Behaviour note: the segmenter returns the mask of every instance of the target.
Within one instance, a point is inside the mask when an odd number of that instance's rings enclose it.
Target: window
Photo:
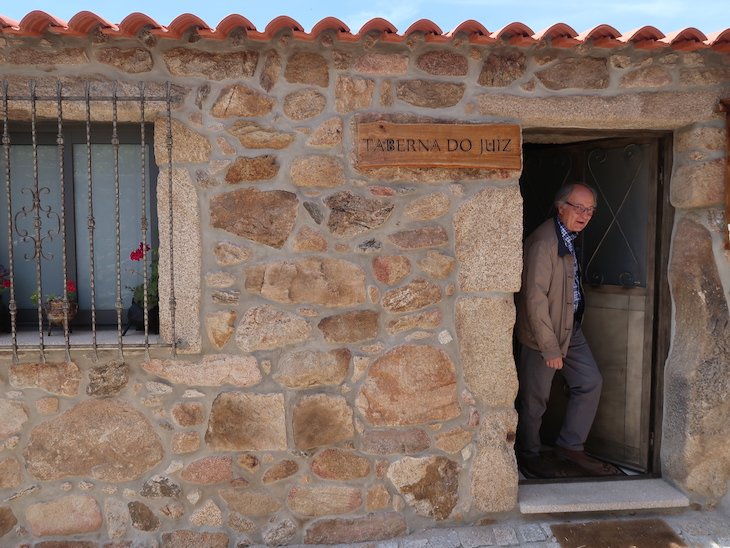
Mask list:
[[[131,261],[130,254],[144,240],[153,248],[157,246],[155,193],[156,169],[153,157],[151,126],[145,125],[145,147],[141,146],[141,124],[117,127],[118,148],[113,145],[113,124],[91,124],[88,143],[85,123],[63,126],[63,147],[57,144],[58,126],[54,124],[36,126],[35,137],[29,124],[10,123],[9,167],[11,195],[10,223],[8,216],[6,151],[0,155],[0,170],[4,189],[0,206],[0,264],[8,266],[8,245],[12,240],[14,265],[13,282],[18,311],[17,324],[19,329],[32,325],[37,326],[37,305],[32,302],[31,295],[37,290],[39,269],[43,297],[62,294],[65,256],[67,279],[75,281],[79,311],[73,326],[91,325],[93,310],[96,326],[117,326],[116,297],[119,283],[124,312],[131,304],[131,288],[142,281],[140,263]],[[143,205],[148,226],[147,236],[142,231]],[[117,217],[116,183],[119,179],[119,213]],[[119,264],[117,264],[117,220],[119,224]],[[65,233],[62,234],[62,214],[65,219]],[[40,221],[40,231],[34,227]]]

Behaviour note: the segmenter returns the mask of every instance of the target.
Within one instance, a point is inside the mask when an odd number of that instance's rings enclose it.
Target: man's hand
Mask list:
[[[557,370],[558,370],[562,369],[563,365],[563,359],[560,357],[556,358],[546,360],[546,363],[547,367]]]

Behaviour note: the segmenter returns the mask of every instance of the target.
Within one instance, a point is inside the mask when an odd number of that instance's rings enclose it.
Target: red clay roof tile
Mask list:
[[[454,29],[446,34],[449,36],[454,36],[461,32],[464,32],[470,34],[475,34],[484,35],[488,36],[490,34],[486,27],[478,21],[474,20],[468,20],[463,22]]]
[[[393,24],[382,18],[375,18],[368,21],[355,33],[342,21],[334,17],[321,19],[309,33],[295,20],[287,16],[281,16],[271,20],[263,31],[257,30],[250,20],[241,15],[232,14],[220,21],[217,27],[211,27],[197,15],[186,13],[177,17],[166,27],[143,13],[131,13],[120,23],[114,24],[89,11],[82,11],[73,16],[68,23],[43,11],[36,10],[30,12],[19,22],[0,14],[0,33],[24,36],[39,36],[47,32],[63,35],[85,35],[98,31],[110,37],[122,37],[135,36],[144,29],[161,38],[178,39],[193,29],[201,39],[223,40],[239,29],[243,29],[250,40],[269,40],[282,31],[289,30],[295,39],[310,41],[327,31],[334,29],[336,40],[355,42],[370,33],[380,33],[380,39],[387,42],[401,42],[414,33],[423,34],[426,41],[443,42],[451,40],[464,33],[471,43],[486,44],[502,41],[521,47],[528,47],[544,41],[554,47],[572,47],[585,43],[591,47],[606,48],[624,47],[628,44],[640,49],[669,48],[681,51],[692,51],[708,47],[719,52],[730,52],[730,28],[707,35],[692,26],[666,35],[651,25],[623,33],[604,23],[579,34],[566,23],[557,23],[545,30],[537,33],[521,22],[514,22],[491,34],[484,25],[474,20],[465,21],[446,34],[436,23],[427,19],[418,20],[400,34]]]
[[[520,46],[526,46],[533,45],[537,41],[531,36],[535,33],[528,26],[520,22],[514,22],[507,25],[501,29],[493,33],[492,32],[492,37],[498,39],[506,39],[511,45]]]
[[[148,16],[138,12],[136,12],[129,15],[118,25],[120,32],[123,36],[132,36],[136,35],[145,28],[147,27],[151,29],[162,29],[161,25]]]
[[[288,28],[296,32],[304,33],[304,28],[296,21],[290,17],[286,16],[279,16],[269,22],[265,29],[265,34],[272,36],[282,30]]]
[[[472,43],[484,44],[497,42],[490,34],[486,27],[477,21],[473,20],[467,20],[459,25],[445,36],[455,37],[460,33],[467,33],[469,41]]]
[[[209,26],[201,19],[193,14],[186,13],[178,16],[167,26],[166,31],[159,29],[154,29],[153,34],[170,38],[180,38],[181,36],[192,28],[199,31],[211,30]]]
[[[571,27],[562,23],[558,23],[534,35],[535,40],[550,40],[551,45],[555,47],[573,47],[582,43],[574,38],[579,34]]]
[[[5,28],[11,29],[18,30],[19,26],[19,22],[8,17],[0,15],[0,30],[7,29]]]
[[[215,29],[202,29],[198,30],[198,35],[204,38],[208,38],[216,40],[225,40],[235,31],[240,28],[247,32],[255,29],[252,23],[244,17],[236,14],[231,14],[220,21]]]
[[[408,28],[404,33],[406,36],[411,34],[415,32],[422,32],[425,34],[433,34],[442,35],[443,31],[436,24],[430,20],[426,19],[421,19],[411,24]]]
[[[421,19],[412,24],[404,33],[405,37],[415,33],[423,33],[424,37],[427,42],[446,42],[451,39],[443,33],[439,26],[429,19]]]
[[[358,33],[359,35],[363,35],[373,31],[377,31],[389,34],[396,34],[398,29],[388,21],[382,18],[373,18],[364,24],[360,29]]]
[[[623,45],[619,40],[621,33],[613,27],[607,24],[603,24],[595,27],[578,35],[576,39],[584,43],[589,42],[591,46],[601,48],[612,48],[619,47]]]
[[[86,35],[98,28],[114,31],[118,31],[119,30],[118,26],[109,22],[92,12],[88,11],[81,11],[72,17],[68,23],[68,27],[74,31],[74,33],[81,35]]]
[[[312,35],[317,36],[323,32],[330,30],[336,30],[339,34],[346,33],[350,33],[350,29],[345,23],[338,19],[334,17],[328,17],[318,22],[313,28],[311,32]]]
[[[725,52],[730,52],[730,28],[723,31],[719,31],[708,35],[708,44],[715,50]]]
[[[51,27],[66,29],[68,28],[64,21],[42,11],[34,10],[25,15],[18,25],[18,32],[11,31],[12,34],[35,36],[40,35]],[[7,28],[2,31],[6,32]]]
[[[667,44],[659,41],[666,36],[653,26],[645,26],[638,29],[635,29],[619,37],[619,40],[623,42],[632,43],[637,49],[654,49],[667,46]]]
[[[709,47],[707,43],[707,36],[696,28],[691,27],[682,30],[676,31],[665,36],[661,41],[665,42],[675,49],[683,51],[692,51]]]

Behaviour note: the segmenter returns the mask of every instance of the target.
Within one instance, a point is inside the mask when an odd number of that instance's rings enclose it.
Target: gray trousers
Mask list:
[[[583,450],[598,407],[602,384],[602,377],[580,326],[577,322],[573,330],[567,354],[563,361],[563,367],[560,371],[569,387],[569,393],[566,413],[556,444],[569,450]],[[538,351],[521,344],[518,365],[519,390],[517,401],[518,418],[517,441],[517,451],[522,456],[531,456],[538,455],[541,447],[540,429],[547,406],[555,370],[548,367]]]

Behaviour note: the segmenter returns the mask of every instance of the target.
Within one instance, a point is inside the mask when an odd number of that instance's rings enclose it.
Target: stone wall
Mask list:
[[[470,522],[511,512],[517,502],[517,473],[513,453],[516,381],[512,355],[513,293],[519,289],[522,227],[518,171],[389,167],[359,171],[354,155],[354,126],[361,120],[516,123],[527,129],[662,130],[676,134],[672,197],[678,216],[670,274],[674,298],[674,342],[667,372],[663,458],[666,476],[700,501],[715,501],[725,493],[730,467],[728,414],[728,259],[720,249],[724,125],[715,103],[730,92],[729,56],[706,51],[517,48],[506,45],[474,46],[461,36],[439,45],[416,33],[400,44],[383,40],[376,32],[355,43],[341,42],[330,32],[311,42],[296,40],[285,30],[268,43],[232,38],[224,41],[160,40],[144,34],[136,38],[0,38],[0,64],[13,92],[35,77],[40,89],[54,90],[57,77],[71,90],[88,78],[98,90],[145,81],[151,90],[171,81],[174,91],[172,166],[167,165],[166,118],[154,110],[161,249],[169,248],[167,199],[173,204],[177,357],[160,347],[150,357],[127,350],[123,362],[113,353],[72,352],[72,363],[53,351],[45,365],[28,352],[15,364],[7,352],[0,357],[0,537],[4,543],[57,538],[224,546],[242,543],[341,543],[394,537],[419,528]],[[169,254],[160,253],[161,303],[170,297]],[[171,311],[162,308],[162,337],[172,338]],[[15,104],[10,117],[28,118],[27,105]],[[83,121],[83,108],[67,107],[64,116]],[[120,108],[119,119],[135,121],[134,112]],[[94,119],[109,120],[110,111],[98,110]],[[39,116],[56,116],[50,107]]]

